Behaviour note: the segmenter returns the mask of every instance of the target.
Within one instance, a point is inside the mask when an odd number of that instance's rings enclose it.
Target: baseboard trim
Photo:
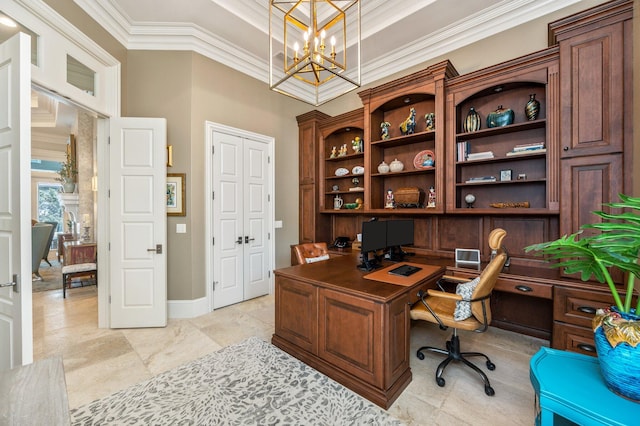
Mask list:
[[[173,319],[193,318],[208,313],[208,307],[207,298],[203,297],[195,300],[168,300],[168,318]]]

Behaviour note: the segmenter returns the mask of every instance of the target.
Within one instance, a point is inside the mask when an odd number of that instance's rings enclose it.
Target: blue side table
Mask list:
[[[608,389],[601,374],[597,358],[585,355],[543,347],[530,360],[530,379],[536,393],[536,426],[551,426],[555,424],[569,424],[573,422],[583,426],[594,425],[615,425],[628,426],[640,424],[640,403],[636,403],[617,395]]]

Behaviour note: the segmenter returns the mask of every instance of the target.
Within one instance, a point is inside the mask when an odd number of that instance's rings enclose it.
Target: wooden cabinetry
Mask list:
[[[577,231],[582,224],[595,222],[596,218],[589,212],[603,209],[602,203],[617,201],[617,193],[629,193],[631,189],[632,134],[633,68],[632,34],[633,1],[621,0],[607,3],[557,21],[550,24],[550,44],[559,44],[561,70],[560,79],[562,96],[559,117],[563,124],[560,133],[561,159],[562,199],[560,229],[560,234],[569,234]]]
[[[548,49],[447,81],[447,108],[448,130],[454,137],[450,139],[447,173],[448,190],[447,211],[481,214],[503,213],[536,214],[557,213],[559,209],[558,176],[554,171],[558,169],[558,157],[557,116],[552,113],[558,108],[558,67],[557,50]],[[514,122],[505,126],[489,128],[487,117],[500,107],[512,110]],[[539,116],[530,121],[525,113],[525,106],[533,93],[540,104]],[[479,114],[481,126],[479,130],[469,131],[463,125],[472,108]],[[465,200],[468,193],[475,197],[471,212]],[[486,153],[486,158],[472,158]]]
[[[419,288],[427,287],[434,288],[436,280],[442,276],[444,267],[425,265],[429,270],[428,276],[411,286],[398,286],[379,281],[362,278],[364,273],[356,268],[356,255],[336,257],[326,261],[275,270],[275,332],[272,339],[272,343],[385,409],[389,407],[411,380],[410,359],[410,333],[409,302],[414,301]]]
[[[326,114],[314,110],[297,117],[299,129],[299,242],[304,243],[320,241],[328,241],[330,237],[329,226],[329,218],[320,214],[319,179],[319,172],[316,159],[321,158],[319,125],[320,121],[331,117]]]
[[[370,214],[390,213],[384,209],[387,190],[395,191],[401,188],[416,187],[420,192],[419,207],[426,207],[428,190],[433,186],[436,196],[435,207],[426,209],[421,208],[418,213],[444,213],[444,168],[446,156],[444,138],[445,111],[444,106],[444,81],[458,74],[450,62],[444,61],[412,75],[359,93],[364,105],[364,117],[366,148],[364,157],[368,172],[365,176],[366,195],[365,208]],[[388,165],[396,159],[404,164],[404,170],[396,172],[378,173],[378,167],[383,161]],[[400,125],[409,118],[412,111],[415,111],[415,128],[413,133],[401,131]],[[435,129],[427,131],[425,115],[434,113],[435,121]],[[422,159],[420,153],[430,154],[435,162],[433,166],[422,166]],[[395,208],[393,214],[416,214],[416,208]],[[381,125],[386,122],[390,124],[388,130],[389,138],[383,140],[381,134]]]

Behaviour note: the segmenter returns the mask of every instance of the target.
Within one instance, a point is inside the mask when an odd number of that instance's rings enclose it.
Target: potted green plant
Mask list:
[[[546,255],[552,267],[563,268],[569,274],[580,273],[581,279],[585,282],[593,277],[601,283],[606,283],[614,301],[615,305],[607,309],[599,309],[593,320],[594,339],[602,373],[608,388],[633,400],[640,400],[640,315],[640,300],[635,289],[636,278],[640,278],[640,266],[637,261],[640,250],[640,199],[620,194],[620,202],[603,204],[614,209],[624,209],[621,213],[592,212],[603,220],[598,223],[582,225],[579,232],[549,242],[539,243],[525,248],[526,252],[533,251]],[[628,275],[623,299],[619,288],[613,280],[611,274],[615,269]],[[597,231],[587,236],[579,235],[586,229]],[[634,307],[633,303],[634,292],[637,299]]]
[[[61,167],[59,171],[58,170],[59,178],[56,179],[63,183],[63,191],[66,193],[71,193],[75,191],[75,185],[76,177],[78,173],[75,160],[71,156],[67,151],[65,162],[61,163]]]

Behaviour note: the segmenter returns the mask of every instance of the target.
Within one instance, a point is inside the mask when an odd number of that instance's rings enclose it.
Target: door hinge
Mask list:
[[[213,281],[213,289],[215,292],[216,288],[217,284],[218,284],[218,281]]]
[[[109,295],[108,299],[108,303],[111,304],[111,295]]]
[[[268,202],[272,201],[271,200],[270,194],[268,194]]]
[[[110,145],[110,135],[107,139],[108,141],[108,145]]]
[[[267,240],[270,240],[270,232],[268,232],[268,236]]]
[[[269,279],[271,276],[271,272],[269,269],[268,274]]]
[[[212,245],[215,245],[215,237],[213,237],[212,240]]]
[[[110,251],[111,245],[110,241],[108,244],[108,251]]]
[[[215,200],[215,191],[212,191],[212,199]]]
[[[270,156],[267,156],[267,161],[269,165],[270,163]]]
[[[110,198],[110,188],[108,191],[108,198]]]
[[[215,146],[212,146],[212,155],[215,154]]]

